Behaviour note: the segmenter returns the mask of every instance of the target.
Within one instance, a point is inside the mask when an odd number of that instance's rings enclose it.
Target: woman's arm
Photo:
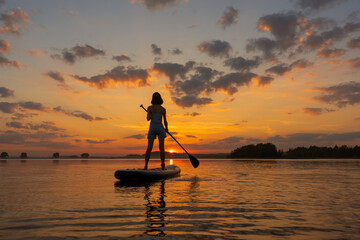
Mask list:
[[[166,110],[164,107],[164,114],[163,112],[164,119],[164,123],[166,132],[168,132],[168,123],[166,117]]]
[[[150,105],[147,109],[147,121],[150,121],[151,119],[151,107]]]

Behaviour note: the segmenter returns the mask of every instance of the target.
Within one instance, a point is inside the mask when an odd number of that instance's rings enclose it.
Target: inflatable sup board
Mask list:
[[[173,177],[180,175],[181,170],[178,166],[174,165],[169,165],[165,167],[165,171],[160,168],[150,169],[146,170],[140,169],[133,169],[119,170],[115,171],[115,175],[114,173],[115,178],[122,180],[136,179],[140,180],[145,179],[143,180],[163,179]]]

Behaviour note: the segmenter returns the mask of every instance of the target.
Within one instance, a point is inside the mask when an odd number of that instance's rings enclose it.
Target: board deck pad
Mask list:
[[[122,180],[135,179],[141,180],[144,179],[144,180],[149,179],[163,179],[177,176],[179,175],[181,171],[179,167],[175,165],[167,165],[163,171],[161,168],[157,168],[145,170],[141,169],[136,169],[116,170],[114,174],[115,178]]]

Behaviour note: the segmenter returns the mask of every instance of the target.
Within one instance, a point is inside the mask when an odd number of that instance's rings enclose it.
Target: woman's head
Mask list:
[[[161,97],[160,93],[156,92],[154,94],[153,92],[151,104],[159,104],[159,105],[163,104],[163,101]]]

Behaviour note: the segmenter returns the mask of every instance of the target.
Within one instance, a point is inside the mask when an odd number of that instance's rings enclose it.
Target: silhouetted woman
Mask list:
[[[147,121],[151,120],[148,135],[148,144],[145,156],[145,165],[144,169],[146,170],[148,168],[148,164],[153,146],[154,141],[158,135],[159,146],[161,161],[161,166],[164,171],[165,167],[165,156],[164,141],[166,136],[166,132],[168,132],[168,124],[166,118],[166,108],[162,107],[163,101],[160,94],[156,91],[152,96],[151,105],[146,109],[148,110],[147,117]],[[165,129],[162,123],[162,119],[164,119]]]

